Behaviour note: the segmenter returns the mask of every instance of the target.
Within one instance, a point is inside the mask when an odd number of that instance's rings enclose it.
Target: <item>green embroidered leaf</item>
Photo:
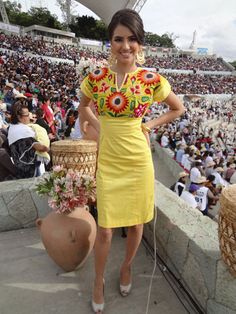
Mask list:
[[[115,117],[115,116],[112,112],[108,112],[109,115],[113,117]]]
[[[102,108],[105,102],[103,97],[102,99],[101,97],[99,104],[100,104],[100,108]]]
[[[112,93],[116,92],[116,88],[112,87],[111,90]]]
[[[149,99],[149,97],[145,96],[144,96],[141,98],[142,102],[147,102]]]
[[[128,115],[124,114],[118,114],[115,116],[120,117],[126,117]]]
[[[133,99],[130,103],[130,110],[134,110],[135,106],[135,101]]]
[[[127,88],[122,88],[120,91],[123,93],[125,93],[127,90]]]
[[[94,98],[97,99],[98,99],[98,94],[93,94]]]

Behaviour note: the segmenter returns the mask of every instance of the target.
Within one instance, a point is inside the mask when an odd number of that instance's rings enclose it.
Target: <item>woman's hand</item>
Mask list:
[[[148,146],[150,147],[150,140],[149,133],[146,131],[142,129],[142,131],[147,141]]]
[[[48,147],[37,142],[33,144],[33,148],[37,151],[42,152],[49,152],[50,149]]]

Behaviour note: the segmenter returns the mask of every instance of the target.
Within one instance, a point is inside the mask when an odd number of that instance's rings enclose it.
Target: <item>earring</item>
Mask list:
[[[143,50],[140,50],[136,55],[136,62],[141,65],[143,65],[145,62],[145,56]]]
[[[117,63],[117,60],[115,55],[111,52],[110,53],[110,54],[108,58],[108,63],[110,67]]]

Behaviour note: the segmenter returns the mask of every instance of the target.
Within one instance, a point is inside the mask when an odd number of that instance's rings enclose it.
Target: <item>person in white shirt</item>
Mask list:
[[[215,163],[213,160],[208,162],[205,164],[205,174],[207,178],[209,175],[213,174],[214,170]]]
[[[177,182],[175,183],[174,188],[174,192],[179,196],[181,196],[183,192],[186,188],[186,183],[189,176],[186,172],[180,172],[179,174],[179,178]]]
[[[201,160],[196,160],[193,164],[193,166],[191,170],[190,171],[190,182],[193,183],[197,183],[198,178],[201,177],[202,173],[202,171],[201,167],[202,163]]]
[[[168,133],[169,132],[165,131],[162,136],[161,139],[161,146],[165,148],[167,148],[169,145],[169,140]]]
[[[201,211],[203,215],[207,215],[208,211],[208,200],[209,198],[216,201],[219,199],[218,197],[213,195],[213,194],[208,187],[204,186],[204,185],[207,181],[206,177],[202,176],[198,178],[199,189],[197,191],[195,197],[195,199],[197,202],[199,210]]]
[[[228,182],[223,179],[221,175],[222,173],[223,175],[224,169],[222,167],[218,167],[216,168],[215,168],[212,174],[213,175],[215,176],[215,181],[214,179],[213,183],[216,187],[223,186],[227,186],[228,184]]]
[[[190,184],[189,191],[184,190],[180,197],[190,205],[191,207],[196,208],[198,207],[197,201],[195,200],[195,196],[198,189],[199,191],[199,186],[196,184]]]

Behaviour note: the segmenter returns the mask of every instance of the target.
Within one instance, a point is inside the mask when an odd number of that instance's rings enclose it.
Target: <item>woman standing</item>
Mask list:
[[[110,247],[112,236],[112,228],[123,227],[128,227],[128,232],[125,258],[120,269],[120,292],[123,296],[127,296],[131,289],[131,265],[135,256],[141,240],[143,231],[143,224],[152,220],[154,212],[154,172],[151,153],[149,145],[149,134],[151,129],[167,123],[184,113],[184,108],[181,102],[172,91],[167,80],[158,74],[136,66],[144,62],[142,47],[144,40],[144,32],[142,20],[136,11],[125,9],[117,12],[113,17],[108,27],[111,44],[111,51],[110,66],[98,69],[88,75],[81,84],[82,96],[80,106],[82,119],[87,120],[99,133],[99,147],[97,177],[98,232],[95,247],[95,278],[92,303],[93,311],[97,313],[102,313],[104,306],[104,275],[105,265]],[[169,111],[158,118],[141,125],[142,118],[149,107],[154,101],[163,101],[170,107]],[[98,112],[98,120],[88,105],[92,99]]]

